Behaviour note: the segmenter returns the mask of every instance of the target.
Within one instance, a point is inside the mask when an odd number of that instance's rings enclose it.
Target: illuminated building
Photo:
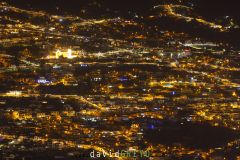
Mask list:
[[[18,111],[14,111],[12,114],[12,117],[14,120],[19,119],[20,116]]]
[[[9,92],[5,94],[8,96],[10,96],[17,97],[22,95],[22,92],[20,91],[9,91]]]
[[[68,49],[67,51],[63,51],[57,50],[55,54],[55,58],[58,59],[61,57],[69,59],[75,58],[78,56],[73,55],[73,53],[72,49]]]
[[[41,77],[36,81],[40,84],[44,84],[49,83],[48,79],[47,81],[45,77]]]

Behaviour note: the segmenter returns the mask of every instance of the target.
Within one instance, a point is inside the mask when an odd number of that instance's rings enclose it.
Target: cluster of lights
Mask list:
[[[58,58],[62,56],[64,58],[71,59],[76,58],[76,56],[72,55],[72,49],[68,49],[67,52],[63,52],[59,50],[56,51],[55,55],[56,59],[60,59]]]

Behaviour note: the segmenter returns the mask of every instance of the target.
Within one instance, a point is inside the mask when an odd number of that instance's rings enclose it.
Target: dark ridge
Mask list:
[[[72,11],[76,13],[80,11],[80,9],[90,7],[97,9],[102,8],[108,8],[111,10],[117,10],[121,12],[132,11],[147,13],[150,8],[154,5],[170,3],[180,3],[175,0],[118,0],[75,0],[36,0],[32,1],[22,0],[1,0],[17,6],[27,8],[31,7],[37,9],[49,11],[57,11],[56,6],[63,10],[68,11]],[[188,5],[194,5],[194,8],[200,13],[205,16],[220,16],[231,15],[239,18],[239,2],[236,0],[183,0],[181,4]]]
[[[194,11],[205,18],[205,19],[214,20],[223,16],[229,16],[233,17],[235,21],[239,24],[240,20],[238,4],[237,0],[185,0],[181,3],[175,0],[113,0],[56,0],[36,0],[32,1],[20,0],[3,0],[10,4],[21,8],[37,10],[42,10],[50,13],[59,14],[69,14],[78,15],[82,17],[89,18],[100,18],[105,17],[109,18],[118,16],[126,18],[133,18],[137,14],[146,17],[153,14],[152,9],[154,5],[174,3],[192,6]],[[175,20],[157,19],[153,22],[150,22],[144,19],[142,21],[143,24],[148,24],[149,22],[151,26],[160,24],[160,29],[187,33],[194,36],[199,37],[205,38],[209,40],[220,42],[225,42],[230,44],[236,47],[239,47],[240,39],[240,29],[232,29],[228,32],[220,33],[210,29],[202,26],[198,26],[195,22],[191,23],[181,22]],[[161,25],[162,22],[166,22],[165,24]]]
[[[158,17],[160,18],[152,19],[147,19],[141,22],[143,23],[147,26],[158,26],[161,30],[165,30],[179,32],[183,32],[193,36],[198,37],[205,38],[205,39],[217,42],[222,42],[227,43],[235,47],[235,48],[239,48],[240,38],[240,29],[236,28],[236,29],[233,28],[226,32],[220,32],[208,27],[200,25],[200,24],[194,21],[192,22],[186,22],[182,20],[178,20],[170,17]]]

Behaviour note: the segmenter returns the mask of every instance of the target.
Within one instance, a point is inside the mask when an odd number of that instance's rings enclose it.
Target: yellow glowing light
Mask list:
[[[22,92],[20,91],[8,91],[10,92],[6,93],[7,96],[18,97],[22,95]]]
[[[55,58],[58,59],[59,59],[60,55],[61,56],[64,58],[66,58],[71,59],[76,57],[77,56],[73,56],[73,52],[72,49],[68,49],[67,51],[62,51],[58,49],[55,54]]]
[[[124,89],[124,87],[121,83],[118,87],[120,89]]]
[[[14,120],[19,119],[20,116],[18,111],[14,111],[12,114],[12,117]]]
[[[232,96],[237,97],[237,93],[235,91],[234,93],[233,91]]]
[[[57,50],[55,55],[57,60],[59,57],[60,55],[61,57],[61,51],[59,50]]]
[[[67,58],[70,58],[68,59],[72,58],[72,50],[70,49],[68,49],[68,50],[67,54],[68,52]]]

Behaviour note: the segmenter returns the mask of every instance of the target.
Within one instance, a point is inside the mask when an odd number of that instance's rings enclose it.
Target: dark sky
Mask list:
[[[219,16],[228,15],[233,16],[237,18],[238,17],[240,17],[239,7],[240,5],[240,1],[238,0],[192,0],[196,5],[197,12],[198,11],[202,13],[200,14],[207,15]]]

